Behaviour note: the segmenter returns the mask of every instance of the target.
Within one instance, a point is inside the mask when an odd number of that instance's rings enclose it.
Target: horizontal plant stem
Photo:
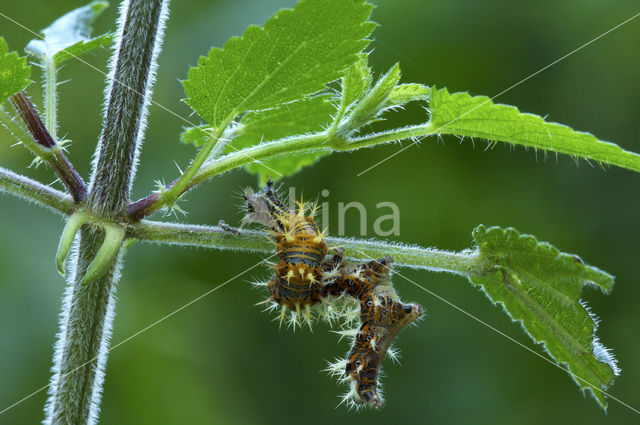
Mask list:
[[[360,260],[381,259],[388,255],[392,257],[396,266],[442,272],[448,272],[468,276],[481,276],[488,272],[490,266],[482,261],[476,250],[467,250],[460,252],[453,252],[431,248],[372,240],[364,240],[349,238],[326,237],[329,246],[342,248],[347,257]]]
[[[369,147],[380,144],[388,143],[408,139],[413,139],[433,135],[437,133],[430,123],[422,124],[400,128],[350,139],[347,144],[348,148],[342,150],[351,150]]]
[[[267,143],[266,143],[225,155],[208,162],[198,167],[188,180],[188,184],[179,186],[181,189],[178,196],[202,182],[217,175],[253,162],[257,162],[263,159],[285,155],[289,153],[300,152],[307,150],[331,150],[329,145],[323,144],[327,139],[325,132]],[[170,191],[175,193],[178,182],[184,182],[187,172],[180,178],[167,185],[166,191],[162,193],[156,192],[129,205],[128,216],[133,221],[137,221],[155,212],[176,199],[173,194],[170,198],[165,195]],[[204,147],[198,155],[192,166],[204,151]],[[215,134],[210,140],[220,137]]]
[[[329,152],[335,149],[335,138],[329,138],[326,132],[316,133],[316,134],[296,136],[289,138],[261,144],[240,150],[215,159],[204,165],[193,178],[190,187],[192,187],[208,179],[228,171],[248,164],[284,156],[288,154],[297,153],[326,151]]]
[[[483,262],[476,251],[452,252],[414,246],[397,244],[379,241],[326,237],[329,247],[342,248],[348,258],[361,260],[378,259],[390,254],[396,266],[449,272],[466,276],[479,276],[487,273],[491,266]],[[249,230],[232,229],[232,231],[215,226],[202,226],[150,221],[143,221],[130,225],[127,236],[138,240],[163,244],[204,247],[225,250],[236,250],[271,253],[275,248],[267,233]]]
[[[194,173],[186,173],[179,179],[169,184],[164,193],[154,193],[133,203],[129,207],[129,218],[133,221],[137,221],[153,213],[176,199],[180,195],[197,185],[211,178],[228,171],[251,163],[260,162],[292,154],[354,150],[410,138],[421,137],[433,134],[432,127],[428,123],[356,138],[344,138],[331,131],[325,131],[313,134],[295,136],[270,142],[258,144],[214,159],[204,164],[200,162],[202,151],[208,152],[203,148],[189,170],[195,169],[194,164],[203,165]],[[208,142],[212,146],[223,131],[219,130]]]
[[[29,178],[17,174],[0,166],[0,191],[12,194],[63,214],[70,214],[74,212],[77,207],[69,196],[62,192],[49,187]]]
[[[267,233],[248,230],[244,230],[236,234],[216,226],[193,225],[142,220],[129,226],[127,237],[142,241],[151,242],[162,244],[188,246],[195,246],[225,250],[238,250],[256,252],[273,252],[275,246],[269,239]]]
[[[429,123],[423,124],[360,137],[344,139],[338,136],[330,136],[326,131],[309,135],[301,135],[253,146],[218,158],[204,165],[192,180],[191,187],[224,172],[258,161],[267,160],[295,153],[330,151],[349,151],[411,138],[427,136],[433,134],[433,129]]]

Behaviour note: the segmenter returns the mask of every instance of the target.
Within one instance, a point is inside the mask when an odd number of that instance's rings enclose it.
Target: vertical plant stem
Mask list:
[[[45,124],[47,129],[53,140],[57,142],[57,69],[52,58],[48,58],[45,63],[44,68],[44,91],[45,89],[44,98]]]
[[[134,178],[138,152],[144,130],[146,113],[153,83],[156,60],[160,47],[167,12],[168,0],[131,0],[123,2],[120,11],[119,35],[111,65],[106,101],[107,105],[102,134],[96,150],[93,171],[86,206],[91,213],[103,219],[116,221],[129,203],[131,184]],[[69,280],[61,315],[60,330],[54,356],[54,372],[51,382],[50,397],[47,403],[45,424],[95,424],[98,414],[109,340],[113,318],[115,285],[119,276],[120,260],[101,277],[86,284],[80,282],[103,242],[105,232],[85,224],[81,230],[76,252],[70,263]]]

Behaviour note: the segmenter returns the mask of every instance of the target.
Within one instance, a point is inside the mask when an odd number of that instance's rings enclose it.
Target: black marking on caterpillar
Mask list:
[[[245,198],[247,202],[247,214],[243,222],[258,222],[269,228],[274,235],[280,260],[277,264],[275,277],[267,285],[272,300],[283,307],[282,314],[287,309],[298,312],[302,309],[309,315],[309,308],[321,300],[322,290],[322,269],[321,265],[329,249],[324,241],[324,236],[319,230],[312,216],[305,216],[306,205],[300,202],[298,211],[286,207],[276,194],[271,181],[269,181],[264,189],[255,195],[250,189],[245,192]]]
[[[348,356],[344,372],[350,383],[350,390],[344,397],[357,405],[362,404],[381,407],[384,403],[378,389],[378,377],[381,364],[395,338],[405,327],[423,314],[422,306],[415,304],[403,304],[391,284],[390,275],[392,258],[388,256],[380,260],[357,264],[356,263],[342,264],[342,276],[332,284],[326,286],[327,294],[336,295],[346,293],[358,299],[360,306],[360,327],[354,339],[352,348]],[[340,260],[334,256],[333,263]]]
[[[224,220],[220,220],[218,224],[219,227],[226,232],[230,233],[234,235],[239,235],[240,233],[240,231],[239,230],[234,228],[227,224]]]
[[[357,303],[357,310],[345,310],[358,313],[359,328],[347,332],[353,336],[353,344],[347,358],[330,367],[330,371],[350,383],[350,390],[343,399],[350,404],[381,407],[384,403],[379,390],[379,373],[382,360],[388,353],[393,340],[405,327],[424,314],[419,304],[403,304],[391,284],[390,273],[393,261],[389,255],[381,260],[358,263],[345,261],[341,249],[329,258],[325,258],[328,250],[323,233],[319,231],[312,214],[305,216],[305,204],[300,203],[297,211],[285,206],[274,191],[273,184],[270,180],[262,191],[255,193],[250,189],[245,190],[244,198],[247,202],[247,213],[242,223],[257,222],[270,229],[275,240],[280,261],[275,265],[275,277],[266,285],[271,295],[267,301],[282,306],[281,323],[288,309],[292,312],[292,322],[295,328],[302,307],[310,327],[310,308],[322,302],[324,306],[347,300]]]
[[[247,188],[243,196],[247,204],[247,213],[242,221],[243,225],[254,222],[259,223],[277,233],[281,233],[285,231],[285,226],[282,221],[289,210],[282,202],[277,195],[274,189],[272,180],[268,180],[267,184],[261,192],[255,193],[251,188]]]

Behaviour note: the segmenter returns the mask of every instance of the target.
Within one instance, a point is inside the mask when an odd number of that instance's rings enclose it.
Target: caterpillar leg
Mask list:
[[[240,231],[239,230],[234,228],[227,224],[224,220],[220,220],[218,224],[219,227],[226,232],[236,235],[240,235]]]

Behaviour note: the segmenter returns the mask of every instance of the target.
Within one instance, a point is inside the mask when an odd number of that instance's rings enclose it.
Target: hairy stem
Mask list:
[[[428,123],[359,137],[347,138],[341,137],[338,132],[333,131],[295,136],[270,142],[258,144],[214,159],[202,165],[186,186],[181,186],[181,194],[203,182],[222,173],[259,161],[265,161],[294,153],[296,154],[316,152],[349,151],[402,140],[428,136],[433,134],[433,127]],[[128,213],[131,220],[136,221],[148,216],[166,205],[166,197],[163,201],[158,193],[154,193],[131,204]],[[175,181],[166,187],[172,188]]]
[[[54,137],[49,132],[40,118],[34,106],[24,92],[19,92],[11,97],[14,107],[18,110],[23,121],[27,127],[38,149],[35,153],[48,163],[66,187],[71,195],[75,202],[80,202],[86,197],[86,187],[82,179],[75,170]]]
[[[378,259],[390,254],[396,266],[437,271],[444,271],[467,276],[478,276],[488,273],[490,266],[481,259],[477,251],[450,252],[429,248],[376,241],[329,237],[325,239],[330,246],[343,249],[348,258],[361,260]],[[142,221],[129,226],[128,237],[143,241],[175,245],[204,247],[225,250],[237,250],[270,253],[274,251],[274,246],[267,233],[248,230],[225,229],[215,226],[201,226],[147,221]]]
[[[222,134],[229,123],[229,120],[221,124],[217,130],[213,131],[208,140],[203,146],[185,172],[178,178],[173,181],[162,190],[154,193],[130,205],[128,209],[128,214],[131,219],[138,220],[155,212],[164,207],[173,203],[186,191],[190,188],[193,179],[211,153],[213,149],[221,139]]]
[[[119,25],[119,36],[112,62],[103,132],[97,147],[92,178],[86,207],[90,213],[104,220],[115,220],[129,202],[130,190],[143,131],[146,111],[151,93],[156,58],[160,48],[168,0],[131,0],[123,2]],[[71,263],[70,276],[62,311],[59,336],[54,356],[54,374],[51,381],[50,394],[46,409],[45,424],[94,424],[98,414],[108,345],[113,319],[115,285],[118,279],[120,262],[110,265],[103,274],[90,282],[82,283],[88,268],[102,247],[105,236],[103,229],[86,225],[81,228],[77,252]],[[118,257],[119,246],[111,250]]]
[[[218,141],[230,121],[225,121],[211,135],[208,141],[204,145],[188,168],[181,177],[177,179],[175,183],[162,194],[159,199],[162,201],[169,202],[175,201],[184,191],[207,158]]]
[[[421,124],[395,129],[353,138],[349,140],[347,144],[348,148],[342,150],[351,150],[364,148],[386,143],[410,139],[416,139],[432,135],[439,134],[435,132],[434,126],[429,123]]]
[[[322,143],[327,142],[327,135],[323,133],[266,143],[225,155],[208,162],[198,169],[186,186],[182,187],[180,194],[184,193],[198,184],[214,176],[244,165],[265,159],[285,155],[289,153],[319,150],[331,150],[330,146]],[[166,205],[166,200],[162,199],[158,193],[154,193],[129,205],[128,213],[130,220],[137,221],[152,214]],[[167,185],[169,189],[173,187],[176,181]]]
[[[161,18],[164,0],[130,0],[126,9],[125,24],[121,33],[119,54],[112,66],[108,104],[101,139],[96,154],[88,201],[89,206],[97,216],[114,217],[123,212],[129,202],[131,185],[135,175],[138,156],[144,130],[152,82],[155,74],[155,58],[162,37],[159,30],[162,25]]]
[[[0,106],[0,123],[23,145],[35,155],[49,164],[55,160],[53,152],[41,145],[22,127],[12,119],[5,109]]]
[[[308,135],[301,135],[257,145],[217,158],[204,165],[194,177],[189,188],[202,182],[232,169],[240,167],[256,161],[264,161],[294,153],[329,151],[349,151],[386,143],[433,134],[430,124],[425,124],[371,135],[363,137],[345,139],[339,136],[331,136],[324,132]]]
[[[44,83],[44,101],[46,126],[54,141],[57,141],[57,68],[52,58],[48,58],[45,62],[43,69],[44,73],[43,77]]]
[[[33,202],[39,205],[63,214],[71,214],[76,208],[76,206],[71,198],[62,192],[51,188],[29,178],[17,174],[0,166],[0,191],[8,193]]]

